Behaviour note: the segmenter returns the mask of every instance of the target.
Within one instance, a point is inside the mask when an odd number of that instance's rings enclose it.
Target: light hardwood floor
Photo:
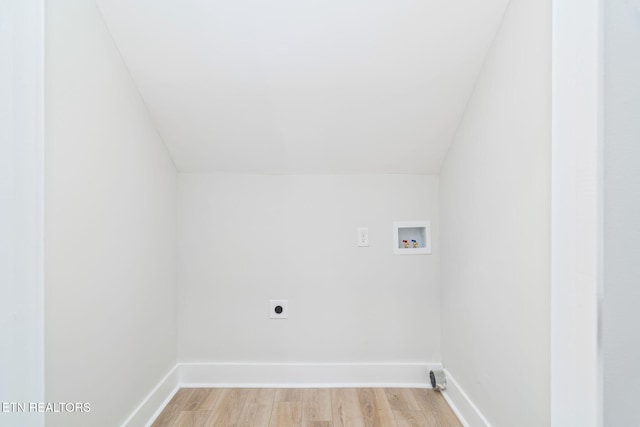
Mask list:
[[[183,388],[178,391],[151,427],[195,427],[214,426],[218,427],[235,426],[270,427],[407,427],[461,427],[460,423],[440,393],[427,389],[385,388],[285,389],[227,389],[205,388]]]

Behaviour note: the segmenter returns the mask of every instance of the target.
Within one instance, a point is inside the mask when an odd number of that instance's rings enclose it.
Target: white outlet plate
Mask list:
[[[358,228],[357,231],[357,243],[358,247],[368,247],[369,245],[369,233],[368,228]]]
[[[288,319],[288,300],[269,300],[269,317],[272,319]],[[277,313],[276,308],[278,307],[282,307],[281,313]]]

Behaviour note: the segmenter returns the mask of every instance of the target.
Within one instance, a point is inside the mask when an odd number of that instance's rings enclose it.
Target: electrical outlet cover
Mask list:
[[[288,300],[269,300],[269,317],[272,319],[288,319]]]
[[[357,236],[358,241],[357,245],[360,247],[368,247],[369,245],[369,232],[368,228],[358,228],[357,230],[358,238]]]

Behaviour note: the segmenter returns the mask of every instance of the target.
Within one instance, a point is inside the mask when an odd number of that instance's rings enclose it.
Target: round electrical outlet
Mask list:
[[[288,319],[288,300],[270,300],[269,305],[270,309],[269,316],[272,319]]]

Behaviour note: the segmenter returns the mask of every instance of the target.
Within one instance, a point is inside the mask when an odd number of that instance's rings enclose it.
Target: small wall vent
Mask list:
[[[444,371],[440,370],[431,370],[429,374],[431,383],[433,389],[438,391],[445,390],[447,385],[446,378]]]

